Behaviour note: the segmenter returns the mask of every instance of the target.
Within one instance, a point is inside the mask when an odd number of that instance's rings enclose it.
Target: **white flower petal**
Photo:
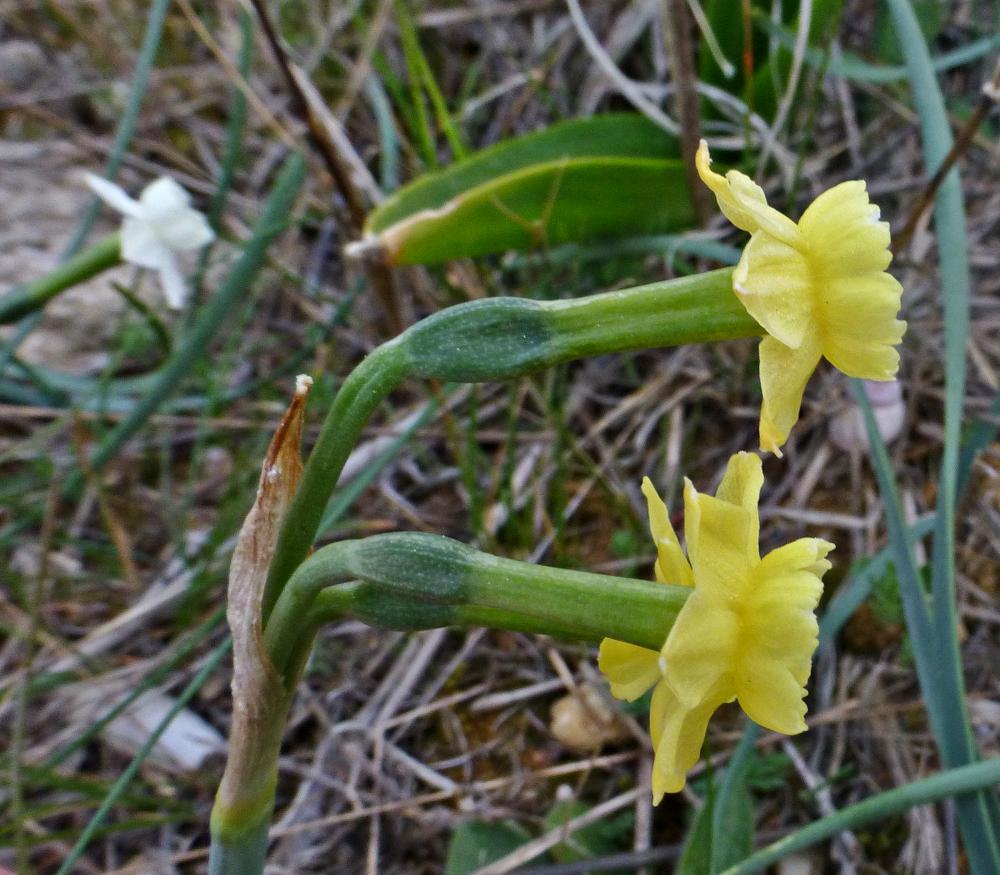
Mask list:
[[[146,187],[140,197],[143,218],[165,245],[176,251],[186,251],[200,248],[214,239],[214,234],[203,214],[190,207],[190,196],[177,182],[168,177],[161,177]]]
[[[143,214],[152,223],[156,223],[162,217],[168,217],[172,214],[187,209],[190,203],[190,197],[186,190],[170,177],[163,176],[159,178],[145,187],[141,193],[139,199],[143,209]]]
[[[169,250],[165,250],[167,256],[159,271],[159,277],[168,306],[176,310],[182,309],[186,302],[189,290],[176,259]]]
[[[86,173],[84,178],[91,190],[103,201],[117,211],[127,216],[138,216],[141,211],[140,204],[129,196],[120,186],[108,180],[90,173]]]
[[[167,258],[172,258],[169,247],[164,243],[147,222],[139,218],[127,217],[123,223],[121,233],[121,258],[127,262],[139,266],[159,270]]]
[[[175,217],[169,224],[165,223],[155,227],[162,241],[174,251],[186,251],[199,249],[212,241],[215,235],[206,218],[199,212],[193,209],[186,209]]]

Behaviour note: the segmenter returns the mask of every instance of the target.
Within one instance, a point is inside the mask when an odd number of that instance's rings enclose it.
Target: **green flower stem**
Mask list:
[[[547,567],[491,556],[445,537],[419,533],[393,533],[333,544],[321,549],[300,566],[279,598],[264,633],[265,648],[287,687],[295,684],[312,636],[303,633],[330,616],[349,615],[378,626],[413,628],[479,624],[590,640],[611,637],[658,651],[690,591],[687,587]]]
[[[251,825],[246,831],[234,836],[217,832],[213,821],[212,840],[209,854],[208,875],[255,875],[262,872],[265,864],[271,815],[270,809],[264,818]]]
[[[340,388],[328,412],[316,443],[310,453],[294,498],[282,522],[274,555],[262,599],[262,617],[265,625],[285,583],[305,557],[311,547],[324,511],[346,461],[370,415],[407,375],[409,369],[398,338],[377,348],[352,371]]]
[[[303,562],[279,596],[264,631],[264,647],[277,674],[267,714],[259,714],[258,731],[243,756],[252,763],[237,795],[216,799],[211,822],[210,875],[248,875],[261,872],[267,845],[267,828],[273,809],[281,737],[288,710],[318,628],[328,620],[351,617],[382,628],[417,629],[477,625],[588,640],[611,637],[659,650],[691,589],[686,587],[545,567],[491,556],[444,537],[420,533],[394,533],[328,545]]]
[[[441,605],[397,598],[376,585],[360,581],[353,581],[322,589],[316,596],[309,614],[308,628],[317,628],[328,622],[346,619],[355,619],[381,628],[404,630],[423,630],[448,626],[464,628],[479,627],[537,634],[544,634],[563,639],[597,643],[604,636],[584,632],[568,623],[562,624],[523,613],[473,605]]]
[[[1000,780],[1000,757],[946,771],[877,795],[822,818],[766,847],[726,870],[720,875],[746,875],[764,870],[769,865],[791,854],[821,842],[845,830],[850,830],[875,820],[882,819],[915,806],[922,805],[939,799],[967,794],[980,790],[991,790]]]
[[[41,308],[50,300],[61,292],[87,280],[120,263],[120,235],[116,232],[75,255],[35,282],[17,288],[0,297],[0,324],[10,324]]]
[[[266,854],[268,833],[274,808],[281,740],[293,696],[279,693],[269,703],[267,713],[258,714],[259,722],[252,741],[241,747],[238,755],[244,759],[243,778],[234,790],[223,798],[222,787],[217,795],[211,812],[210,825],[211,837],[209,875],[254,875],[263,871]]]
[[[624,351],[759,336],[764,331],[752,318],[732,290],[733,267],[628,289],[604,293],[577,300],[551,302],[544,305],[551,314],[556,333],[556,343],[564,349],[561,361]]]
[[[541,302],[511,298],[493,298],[457,305],[427,318],[372,353],[346,379],[328,413],[319,438],[310,455],[295,499],[284,520],[263,599],[265,624],[284,587],[311,547],[324,509],[360,431],[380,402],[408,376],[463,383],[510,379],[565,361],[617,352],[760,335],[761,330],[733,293],[731,267],[698,275],[565,301]]]

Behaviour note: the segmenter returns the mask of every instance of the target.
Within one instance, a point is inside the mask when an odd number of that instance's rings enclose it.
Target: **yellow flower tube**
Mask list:
[[[818,627],[814,612],[822,591],[821,577],[831,565],[825,557],[835,546],[818,538],[802,538],[760,557],[758,499],[763,480],[760,457],[748,452],[733,456],[715,496],[699,494],[688,480],[684,491],[686,559],[663,504],[647,477],[642,485],[658,555],[655,571],[657,580],[694,587],[659,652],[608,638],[601,643],[599,663],[616,697],[632,701],[654,686],[650,712],[650,730],[655,752],[652,783],[655,804],[668,792],[680,792],[689,770],[698,760],[711,714],[722,704],[737,699],[745,712],[761,726],[789,735],[805,730],[805,688],[818,638]]]
[[[891,260],[889,223],[879,221],[879,208],[869,201],[863,180],[844,181],[823,193],[808,207],[797,224],[767,203],[763,190],[746,175],[733,170],[723,176],[711,170],[707,144],[702,140],[696,159],[698,174],[715,195],[721,211],[736,226],[752,234],[733,275],[733,289],[747,311],[767,332],[760,346],[760,375],[763,399],[760,424],[760,447],[781,457],[781,448],[798,416],[805,385],[822,356],[848,376],[880,381],[893,380],[899,365],[898,346],[907,325],[896,318],[903,288],[886,270]]]

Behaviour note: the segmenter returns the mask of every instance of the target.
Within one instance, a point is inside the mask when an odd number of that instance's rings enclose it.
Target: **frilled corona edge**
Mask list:
[[[819,635],[815,612],[822,590],[822,576],[831,565],[825,557],[835,546],[818,538],[802,538],[760,557],[758,501],[763,479],[760,457],[747,452],[732,456],[715,497],[700,493],[687,480],[684,494],[686,557],[663,504],[648,478],[642,482],[658,556],[655,568],[656,580],[694,588],[659,652],[606,638],[601,644],[599,662],[615,696],[632,702],[653,686],[650,714],[650,730],[655,753],[652,784],[655,804],[667,793],[682,790],[688,770],[698,761],[711,714],[722,704],[736,699],[752,720],[776,732],[794,734],[805,730],[805,687]]]

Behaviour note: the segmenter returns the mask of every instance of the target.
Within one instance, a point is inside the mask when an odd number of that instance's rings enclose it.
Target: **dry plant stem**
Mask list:
[[[343,159],[322,122],[317,118],[300,86],[290,61],[267,11],[266,0],[250,0],[260,21],[265,36],[286,81],[296,112],[309,131],[310,138],[347,205],[351,221],[351,230],[358,237],[364,228],[366,209],[362,195],[351,177],[350,169]],[[366,273],[384,309],[389,333],[399,333],[403,328],[403,318],[390,271],[384,263],[365,260]]]
[[[209,869],[213,873],[258,872],[266,849],[266,837],[274,802],[281,739],[295,685],[285,685],[263,645],[263,627],[260,608],[261,596],[274,551],[279,524],[297,487],[302,471],[300,447],[304,406],[312,380],[300,376],[293,399],[272,440],[263,464],[255,501],[239,533],[230,568],[227,615],[233,639],[233,715],[226,766],[211,816],[212,850]]]
[[[956,162],[968,147],[985,119],[1000,97],[1000,62],[998,62],[991,81],[984,86],[973,112],[957,135],[950,150],[926,186],[903,227],[893,237],[891,248],[894,254],[902,251],[909,242],[927,211],[932,205],[940,187]]]
[[[665,0],[664,13],[664,30],[670,53],[671,68],[675,86],[675,103],[680,125],[681,149],[685,167],[685,171],[698,223],[703,226],[711,215],[709,190],[700,182],[695,165],[695,157],[701,137],[701,133],[692,36],[692,23],[686,0]]]

